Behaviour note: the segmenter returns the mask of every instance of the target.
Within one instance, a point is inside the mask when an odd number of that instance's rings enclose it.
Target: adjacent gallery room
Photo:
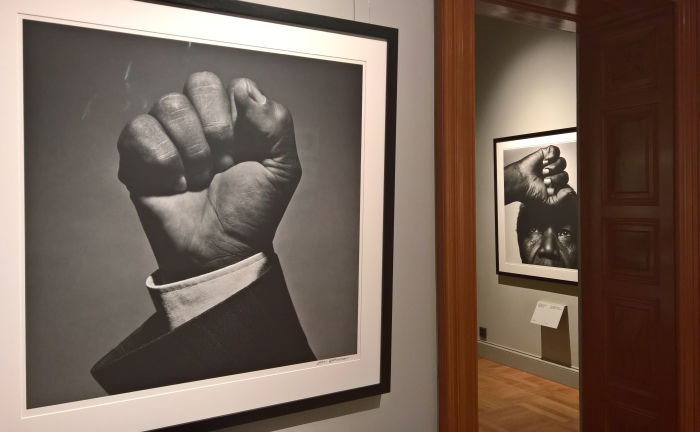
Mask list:
[[[502,15],[503,9],[478,7],[475,27],[476,53],[476,229],[478,320],[479,423],[482,431],[519,431],[524,427],[552,431],[579,431],[579,334],[577,142],[576,138],[577,38],[574,26],[549,21],[535,22]]]

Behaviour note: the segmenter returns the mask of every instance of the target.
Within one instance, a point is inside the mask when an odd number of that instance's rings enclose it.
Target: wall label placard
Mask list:
[[[557,329],[566,306],[564,305],[544,301],[538,301],[531,319],[531,323]]]

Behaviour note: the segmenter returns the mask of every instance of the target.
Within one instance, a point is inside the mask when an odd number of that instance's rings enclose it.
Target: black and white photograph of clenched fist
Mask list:
[[[350,357],[358,353],[359,266],[363,136],[363,66],[355,63],[157,37],[29,20],[23,23],[24,137],[26,223],[26,333],[27,407],[31,409],[111,395],[293,365],[313,365],[326,359]]]

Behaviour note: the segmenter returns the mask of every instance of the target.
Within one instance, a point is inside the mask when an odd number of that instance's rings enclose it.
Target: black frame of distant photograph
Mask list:
[[[578,277],[576,281],[566,280],[554,277],[549,277],[545,275],[530,275],[505,271],[501,269],[500,260],[500,256],[499,229],[500,225],[499,212],[499,200],[498,179],[499,175],[498,168],[498,156],[497,151],[499,143],[518,140],[571,133],[577,133],[577,127],[564,128],[523,134],[497,138],[493,139],[493,156],[494,178],[494,193],[495,247],[496,273],[499,275],[566,284],[576,286],[579,284]],[[567,170],[577,170],[578,166],[567,166]],[[576,220],[578,227],[580,233],[580,213]],[[576,243],[580,245],[580,238],[577,233]],[[580,268],[580,256],[577,261]],[[546,271],[546,267],[542,266],[538,266]],[[578,195],[578,188],[576,192]]]
[[[393,28],[273,7],[232,0],[167,0],[163,1],[139,0],[144,3],[150,3],[164,8],[173,7],[295,26],[312,30],[346,35],[360,39],[372,39],[386,42],[386,101],[384,117],[384,163],[382,220],[381,311],[380,328],[373,328],[381,334],[378,383],[350,389],[263,407],[247,411],[229,412],[217,417],[197,419],[191,422],[168,426],[158,430],[183,431],[202,431],[217,430],[235,425],[372,396],[390,392],[392,293],[393,268],[394,190],[398,47],[398,30]]]
[[[306,27],[314,29],[385,40],[387,44],[386,106],[385,119],[385,146],[382,268],[381,343],[380,382],[377,384],[261,408],[169,427],[162,430],[177,431],[209,431],[249,422],[381,394],[390,392],[391,344],[391,328],[393,260],[394,186],[395,160],[397,80],[398,52],[398,29],[365,23],[239,1],[223,0],[179,0],[153,1],[145,0],[150,3],[182,7],[205,11],[232,15]]]

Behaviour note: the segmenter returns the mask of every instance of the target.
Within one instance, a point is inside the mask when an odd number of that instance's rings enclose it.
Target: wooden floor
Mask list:
[[[478,363],[479,421],[481,432],[562,432],[579,431],[579,394],[578,390],[481,358]]]

